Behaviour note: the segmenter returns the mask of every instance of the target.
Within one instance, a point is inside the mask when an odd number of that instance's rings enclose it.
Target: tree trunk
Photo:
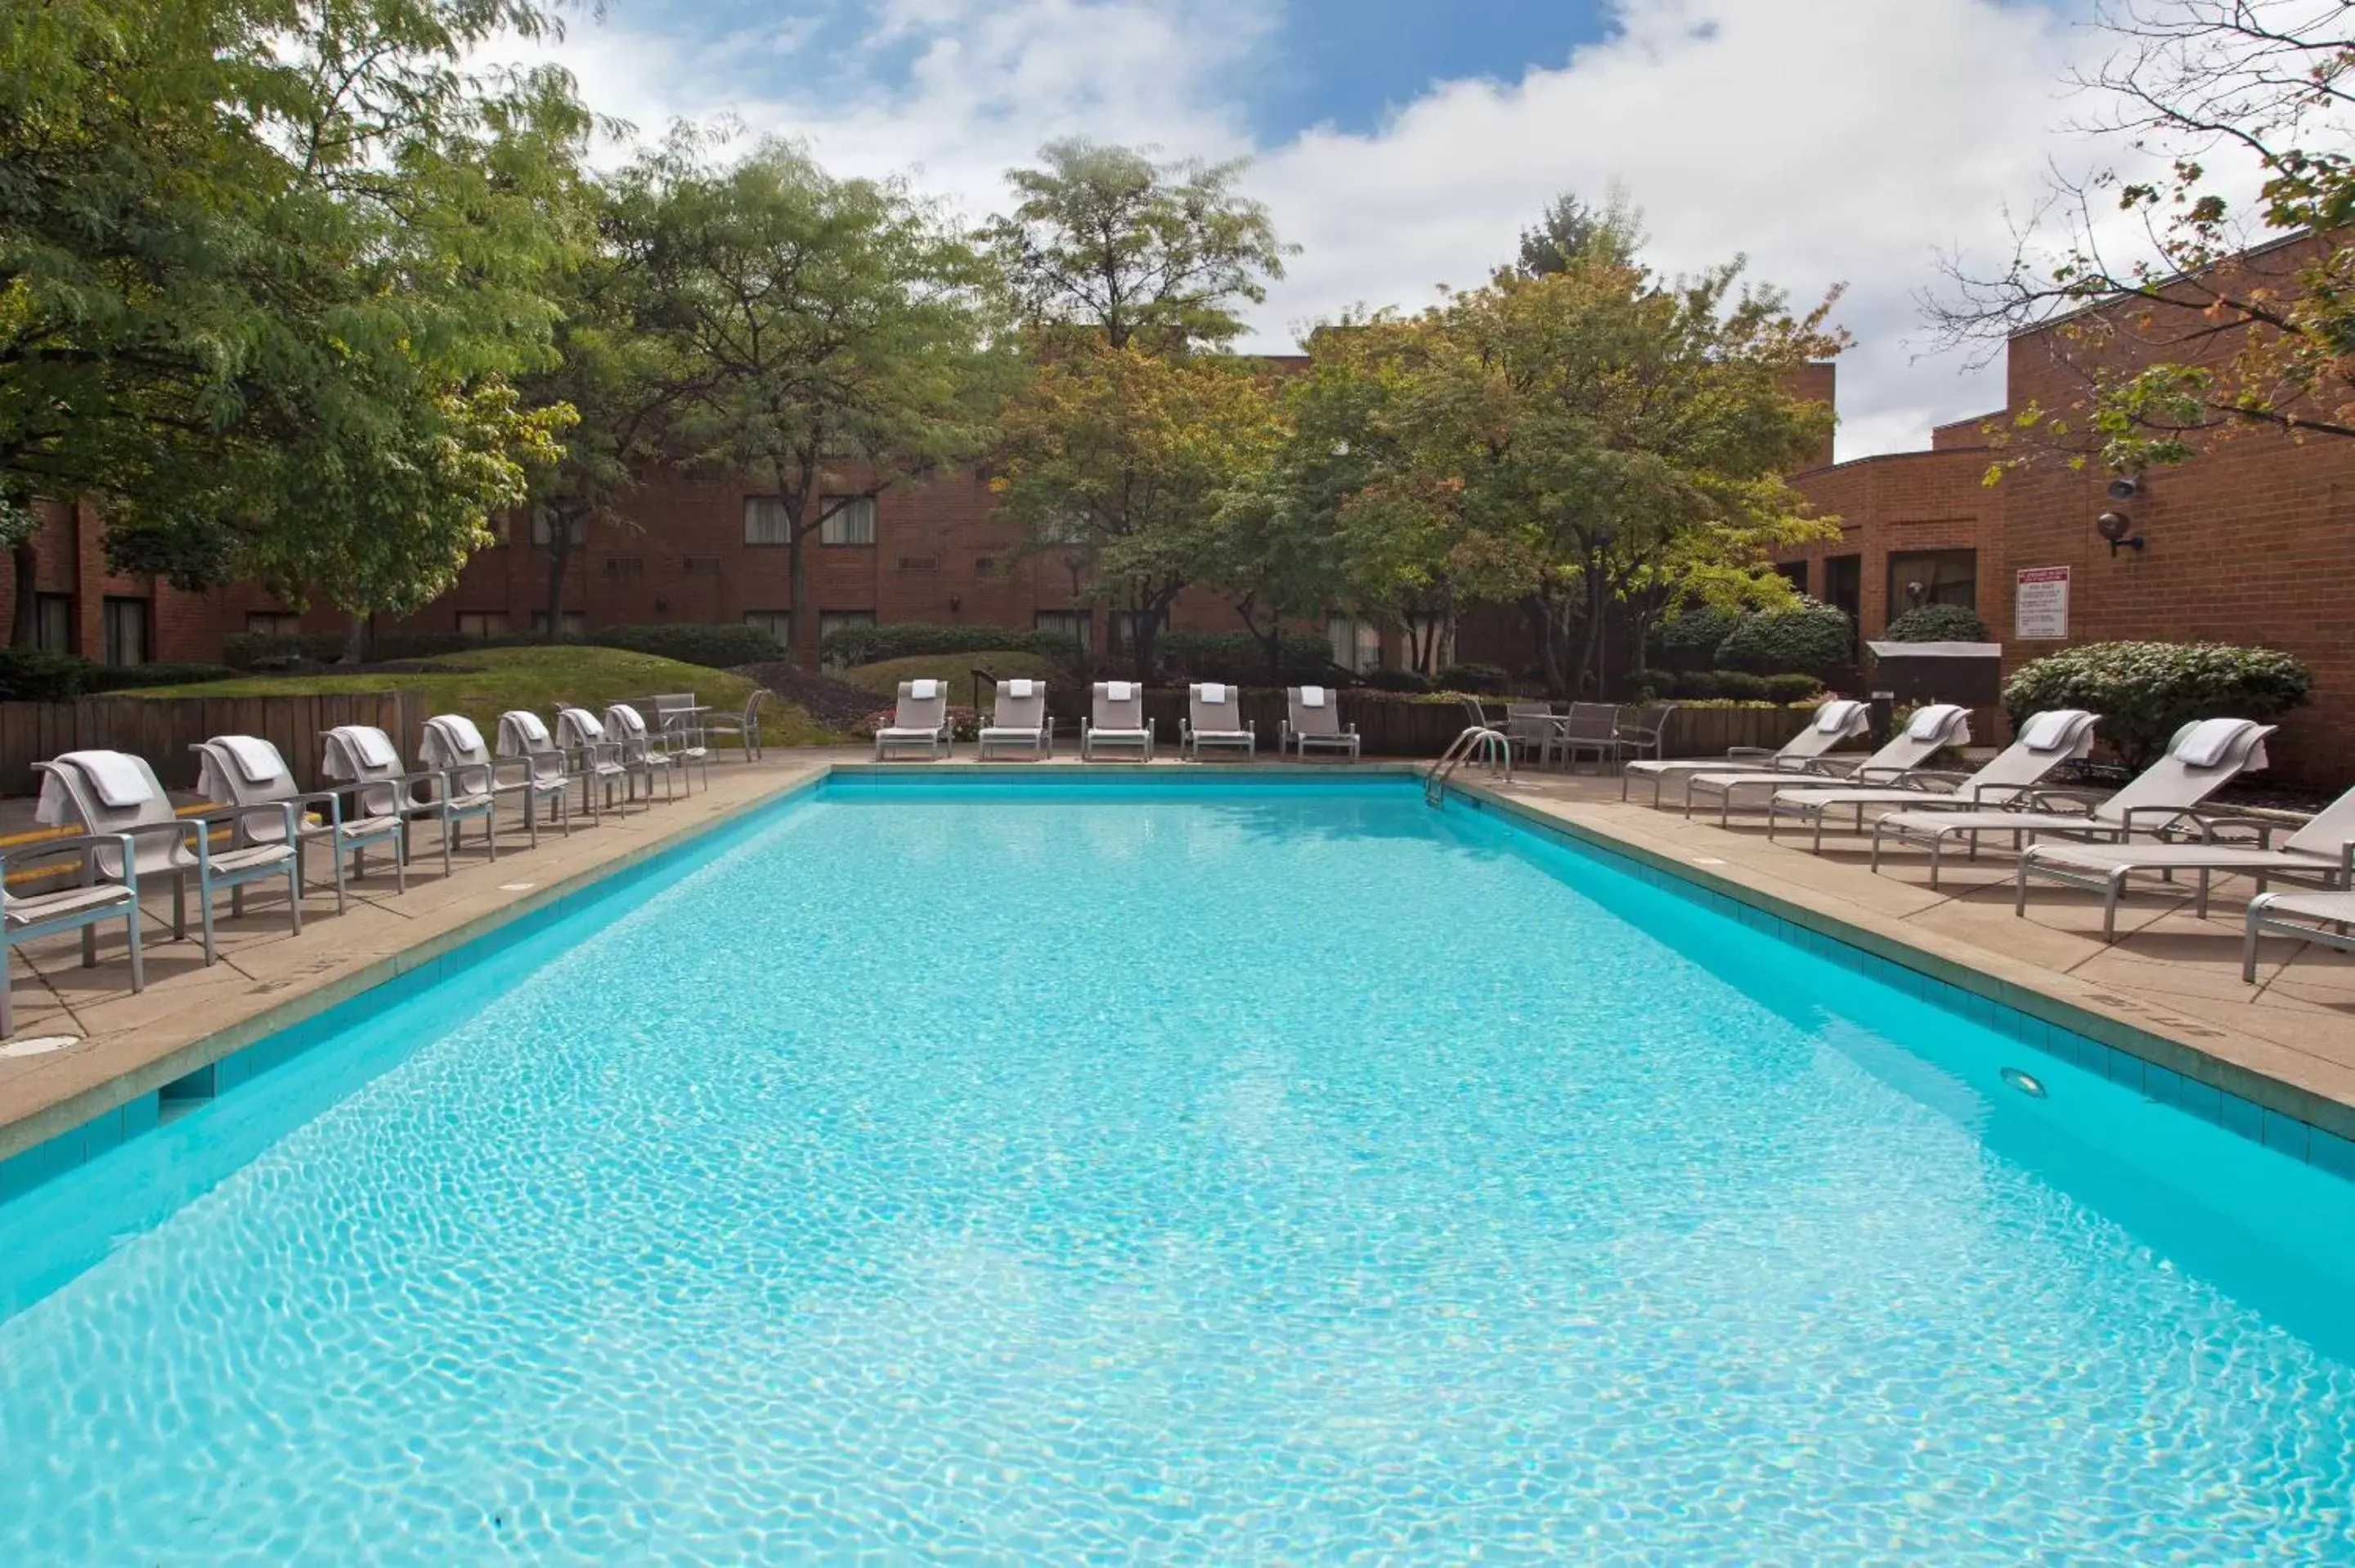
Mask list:
[[[349,619],[342,662],[355,664],[364,662],[368,653],[372,630],[372,616],[354,613]]]
[[[805,535],[803,529],[789,523],[788,561],[790,586],[790,633],[792,662],[801,663],[800,652],[805,646],[810,650],[813,668],[818,661],[817,632],[808,610],[808,598],[805,567]]]
[[[32,539],[27,538],[12,546],[11,556],[15,576],[14,604],[11,646],[19,649],[30,649],[36,645],[37,631],[38,592],[37,588],[38,550]]]
[[[565,509],[558,508],[552,514],[549,538],[549,567],[545,603],[547,633],[552,641],[561,637],[564,588],[572,551],[570,517]]]

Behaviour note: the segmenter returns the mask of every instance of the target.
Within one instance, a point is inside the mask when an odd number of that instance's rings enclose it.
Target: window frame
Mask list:
[[[108,668],[134,668],[153,662],[154,625],[154,607],[152,598],[111,595],[103,598],[101,603],[102,629],[102,662]],[[118,625],[124,612],[136,609],[140,645],[137,658],[117,659],[119,646]]]
[[[1033,613],[1033,634],[1057,633],[1072,635],[1082,658],[1092,657],[1094,630],[1092,609],[1085,606],[1060,609],[1035,609]]]
[[[76,617],[76,596],[69,593],[37,592],[34,597],[33,646],[43,652],[70,654],[76,652],[74,634]],[[62,609],[62,616],[59,637],[52,639],[51,612]]]
[[[1967,570],[1961,577],[1950,580],[1945,587],[1963,589],[1960,598],[1941,590],[1936,566],[1925,580],[1930,590],[1922,600],[1921,604],[1958,604],[1976,611],[1979,552],[1973,546],[1960,546],[1888,552],[1884,566],[1884,625],[1917,607],[1905,594],[1900,564],[1931,560],[1952,566],[1957,557],[1967,559]]]
[[[818,543],[827,548],[876,548],[879,536],[879,504],[876,495],[849,495],[837,494],[819,497],[821,519],[817,528]],[[837,536],[848,529],[845,520],[863,516],[865,538],[847,538]]]
[[[778,494],[745,494],[743,498],[743,544],[750,548],[770,548],[789,547],[792,538],[792,520],[785,509],[783,496]],[[755,537],[754,507],[763,503],[773,505],[774,537]]]
[[[489,610],[456,611],[454,617],[456,634],[463,637],[484,639],[508,635],[510,630],[508,613],[504,609]],[[470,630],[467,626],[469,620],[481,623],[480,629]]]

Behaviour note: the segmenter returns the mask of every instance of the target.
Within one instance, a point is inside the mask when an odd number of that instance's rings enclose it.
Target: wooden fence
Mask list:
[[[86,697],[69,703],[0,702],[0,792],[19,796],[36,792],[32,763],[77,749],[116,749],[144,757],[168,789],[192,789],[198,773],[191,747],[216,735],[250,734],[268,739],[279,748],[302,781],[320,779],[324,732],[347,723],[382,727],[407,752],[413,747],[432,708],[419,695],[381,694],[228,698]]]

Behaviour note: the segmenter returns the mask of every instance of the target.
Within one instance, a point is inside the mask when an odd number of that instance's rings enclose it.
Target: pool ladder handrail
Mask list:
[[[1495,728],[1476,725],[1465,728],[1424,773],[1424,792],[1427,803],[1435,808],[1443,802],[1448,779],[1466,762],[1477,759],[1508,784],[1512,777],[1512,754],[1509,737]]]

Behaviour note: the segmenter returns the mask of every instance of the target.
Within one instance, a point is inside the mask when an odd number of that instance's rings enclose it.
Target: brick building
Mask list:
[[[2016,336],[2008,347],[2007,409],[1939,429],[1928,451],[1883,455],[1808,471],[1794,480],[1821,511],[1841,518],[1841,538],[1785,554],[1779,564],[1813,594],[1849,609],[1869,639],[1906,606],[1909,583],[1921,599],[1973,604],[2006,650],[2006,669],[2072,643],[2119,640],[2215,641],[2275,646],[2301,659],[2317,677],[2313,703],[2287,719],[2272,752],[2275,777],[2333,788],[2355,776],[2355,440],[2243,429],[2214,437],[2187,463],[2125,477],[2023,439],[1998,452],[1983,431],[2009,424],[2009,409],[2043,408],[2081,431],[2094,364],[2230,356],[2237,334],[2217,334],[2189,296],[2180,311],[2115,308],[2083,313]],[[2310,242],[2292,239],[2235,259],[2236,289],[2283,281],[2308,256]],[[2095,524],[2106,512],[2122,514],[2143,546],[2113,550]],[[1996,460],[2021,460],[1991,487],[1983,479]],[[2130,477],[2132,494],[2113,496],[2111,483]],[[2042,605],[2023,618],[2023,592]]]

